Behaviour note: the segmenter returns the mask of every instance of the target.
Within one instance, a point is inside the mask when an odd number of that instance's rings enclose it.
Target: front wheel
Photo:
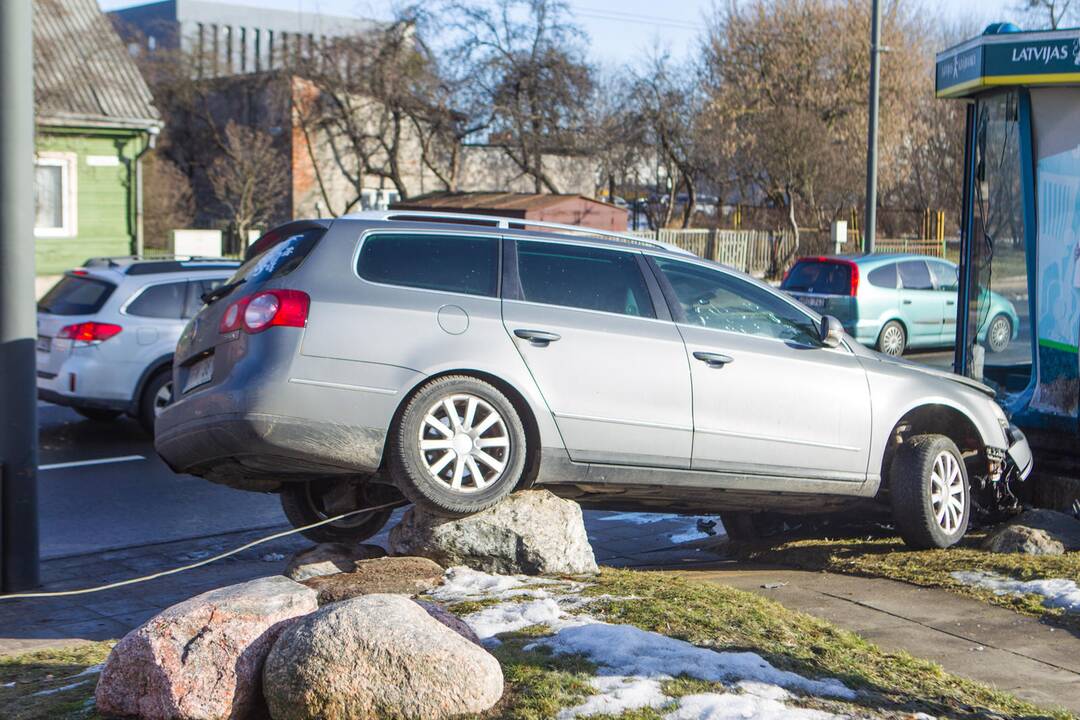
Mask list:
[[[992,319],[988,327],[986,340],[989,350],[996,353],[1004,351],[1011,342],[1013,329],[1011,320],[1005,314],[999,314]]]
[[[285,482],[280,492],[280,499],[285,515],[294,528],[303,527],[356,510],[392,502],[399,497],[392,487],[363,481],[345,480],[314,480],[305,482]],[[355,543],[366,540],[378,533],[390,519],[394,508],[390,507],[358,514],[302,531],[302,535],[315,542],[332,542]]]
[[[389,465],[394,482],[406,497],[423,510],[446,517],[460,517],[492,507],[516,488],[523,475],[527,451],[525,430],[521,418],[511,401],[493,385],[471,376],[448,376],[426,383],[410,398],[391,434]]]
[[[948,548],[958,542],[964,535],[968,527],[970,512],[970,492],[966,468],[960,451],[952,440],[942,435],[927,434],[910,438],[898,448],[891,464],[889,489],[895,525],[905,544],[914,549]]]

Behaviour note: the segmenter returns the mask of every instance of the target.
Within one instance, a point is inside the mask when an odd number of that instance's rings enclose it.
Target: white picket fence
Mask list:
[[[793,239],[790,233],[778,233],[760,230],[683,229],[663,229],[630,232],[635,236],[671,244],[700,256],[751,274],[762,275],[770,266],[774,243],[780,242],[780,257],[784,257],[792,247]]]

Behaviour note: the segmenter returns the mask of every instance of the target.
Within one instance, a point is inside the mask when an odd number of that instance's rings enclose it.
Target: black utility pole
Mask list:
[[[0,5],[0,187],[0,578],[4,592],[26,590],[39,585],[39,559],[37,494],[37,424],[35,350],[36,330],[35,297],[33,164],[34,152],[33,62],[32,51],[32,0],[1,0]]]
[[[880,44],[880,7],[879,0],[872,0],[870,60],[869,102],[867,161],[864,252],[868,254],[874,252],[875,248],[877,179],[877,155],[879,92],[879,61],[881,49]]]

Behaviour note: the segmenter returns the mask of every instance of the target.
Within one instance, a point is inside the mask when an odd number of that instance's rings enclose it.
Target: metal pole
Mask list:
[[[878,129],[879,87],[880,25],[880,0],[872,0],[870,59],[869,106],[867,160],[864,253],[874,253],[875,245],[877,178],[877,151]]]
[[[4,592],[30,589],[39,585],[39,556],[36,469],[37,465],[37,435],[35,342],[36,338],[33,185],[34,129],[32,33],[32,0],[3,0],[0,4],[0,136],[0,246],[0,578]]]

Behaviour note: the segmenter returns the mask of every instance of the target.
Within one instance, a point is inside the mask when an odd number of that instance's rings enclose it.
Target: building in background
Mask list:
[[[202,77],[216,77],[273,70],[288,65],[290,58],[313,55],[315,48],[333,38],[365,32],[375,24],[373,20],[327,15],[319,13],[278,10],[202,0],[165,0],[113,11],[109,14],[132,54],[181,49],[200,58],[198,69]]]
[[[141,196],[140,159],[162,128],[162,120],[146,84],[115,31],[94,0],[34,0],[34,34],[36,137],[35,195],[36,199],[35,234],[37,273],[57,274],[93,256],[126,255],[141,247]]]
[[[391,209],[461,213],[509,217],[540,222],[549,222],[622,232],[627,231],[627,211],[614,205],[580,195],[559,194],[470,192],[439,192],[416,197],[392,204]]]

